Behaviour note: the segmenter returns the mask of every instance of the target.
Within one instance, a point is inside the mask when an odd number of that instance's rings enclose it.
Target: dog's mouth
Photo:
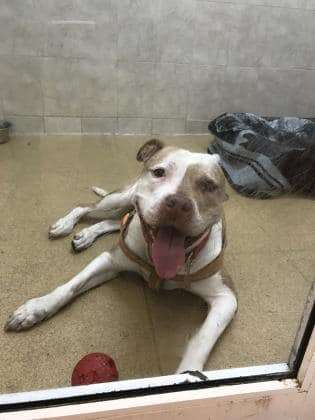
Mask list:
[[[186,238],[184,234],[180,232],[175,228],[171,226],[162,226],[154,230],[153,239],[151,247],[151,257],[157,273],[161,278],[170,279],[175,277],[178,271],[185,263],[185,242]]]
[[[149,225],[142,219],[142,225],[146,239],[150,246],[151,258],[157,273],[161,278],[167,279],[171,279],[175,277],[180,269],[184,266],[187,256],[194,245],[204,237],[204,233],[197,237],[187,236],[184,232],[180,231],[175,227],[171,225],[162,225],[155,227]]]
[[[149,246],[152,261],[159,277],[165,279],[171,279],[175,277],[180,269],[184,266],[187,256],[196,243],[205,237],[205,232],[196,237],[187,235],[184,231],[179,229],[170,223],[169,224],[153,225],[148,224],[144,218],[138,203],[136,203],[136,207],[141,223],[144,236]]]

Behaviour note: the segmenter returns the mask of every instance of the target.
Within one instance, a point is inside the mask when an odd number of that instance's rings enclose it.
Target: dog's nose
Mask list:
[[[165,202],[166,207],[170,210],[178,212],[187,214],[191,213],[193,208],[191,200],[189,199],[185,196],[177,193],[178,194],[172,194],[166,197]]]

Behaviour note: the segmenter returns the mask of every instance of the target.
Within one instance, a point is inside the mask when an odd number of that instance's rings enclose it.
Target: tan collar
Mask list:
[[[130,224],[135,212],[127,213],[122,220],[120,236],[119,241],[119,245],[124,254],[131,260],[135,262],[150,273],[149,282],[149,287],[159,289],[160,283],[165,279],[161,279],[157,274],[153,265],[145,261],[132,251],[125,242],[125,238]],[[216,273],[222,268],[223,264],[224,251],[226,246],[225,223],[224,218],[222,218],[222,245],[220,254],[212,261],[196,272],[183,275],[177,275],[171,280],[176,282],[183,283],[184,287],[189,287],[190,283],[210,277]],[[198,240],[194,244],[197,242],[199,243],[190,251],[186,260],[186,263],[190,264],[193,258],[197,255],[194,250],[198,250],[198,254],[202,248],[199,249],[200,246],[204,247],[203,242],[208,239],[211,229],[207,232],[204,232]]]

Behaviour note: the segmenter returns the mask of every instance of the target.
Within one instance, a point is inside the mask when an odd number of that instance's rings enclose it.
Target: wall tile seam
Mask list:
[[[125,60],[124,63],[129,64],[169,64],[185,66],[190,67],[213,67],[222,68],[226,67],[257,68],[266,68],[287,69],[293,68],[311,70],[315,70],[315,65],[314,67],[299,65],[287,65],[284,67],[275,66],[259,65],[255,65],[241,66],[230,64],[229,59],[229,53],[227,63],[223,64],[203,63],[199,63],[191,62],[187,63],[176,61],[153,61]],[[93,62],[103,62],[107,64],[112,64],[116,65],[116,60],[97,59],[86,56],[82,57],[72,56],[49,56],[26,54],[1,54],[0,52],[0,57],[5,58],[16,58],[25,57],[37,59],[44,59],[79,60]],[[231,51],[228,48],[227,51]],[[114,69],[117,71],[117,68]]]
[[[186,116],[182,117],[141,117],[137,116],[133,117],[114,117],[116,116],[108,117],[98,117],[74,116],[64,115],[60,116],[50,115],[39,115],[23,114],[5,113],[4,115],[16,118],[51,118],[78,119],[83,119],[81,120],[90,119],[95,119],[99,120],[108,119],[114,119],[116,120],[120,118],[127,119],[139,119],[166,120],[182,120],[187,119],[187,121],[192,121],[203,122],[208,120],[202,119],[194,119],[186,118]]]
[[[281,9],[298,10],[311,11],[315,11],[315,7],[308,8],[299,6],[295,7],[289,6],[284,6],[265,4],[257,4],[242,2],[243,1],[238,2],[234,2],[223,0],[222,1],[218,0],[194,0],[198,3],[204,3],[223,4],[227,4],[236,6],[240,5],[247,6],[251,8],[255,7],[264,8],[272,8]]]
[[[86,25],[88,23],[92,25],[103,24],[108,22],[96,14],[95,17],[83,18],[75,18],[61,19],[49,18],[47,15],[47,18],[29,17],[25,16],[20,18],[15,16],[16,21],[20,20],[26,23],[34,24],[45,24],[57,22],[57,23],[66,24]],[[302,5],[300,6],[273,5],[271,4],[247,3],[242,1],[234,2],[226,0],[195,0],[195,4],[201,3],[220,4],[224,4],[237,6],[239,5],[251,7],[265,8],[286,9],[292,10],[315,11],[315,7],[313,6],[307,7]],[[117,13],[114,19],[117,29],[119,20]],[[156,21],[159,22],[159,19]]]
[[[173,135],[192,134],[190,130],[187,129],[187,119],[183,119],[185,123],[184,131],[180,131],[175,133],[171,131],[169,132],[157,132],[153,133],[153,119],[151,119],[151,126],[149,132],[138,133],[134,132],[126,133],[120,133],[118,125],[118,118],[115,122],[114,130],[110,131],[101,131],[97,132],[89,131],[83,131],[82,120],[81,118],[80,123],[80,131],[69,132],[67,131],[55,131],[48,130],[46,122],[44,117],[38,117],[41,121],[43,130],[36,131],[32,132],[27,131],[18,131],[18,133],[33,134],[31,133],[50,135],[54,134],[63,135],[77,134],[90,135],[118,135],[116,134],[125,135],[159,135],[166,134]],[[198,135],[206,135],[209,133],[205,130],[204,132],[196,133],[192,133]],[[208,120],[189,120],[192,121],[199,121],[204,122]]]
[[[4,112],[5,115],[8,115],[14,117],[37,117],[58,118],[75,118],[90,119],[88,118],[97,119],[118,118],[118,116],[114,115],[97,115],[93,114],[85,115],[79,115],[59,114],[28,114],[12,113]],[[135,117],[131,117],[134,118],[143,118],[138,116],[137,116]]]
[[[6,114],[5,116],[4,114],[4,119],[10,120],[10,116],[11,117],[19,119],[18,118],[24,119],[22,118],[34,118],[38,119],[41,123],[43,129],[41,131],[27,132],[24,133],[28,134],[44,134],[45,132],[45,124],[44,117],[42,116],[31,116],[33,117],[17,116],[19,117],[13,116],[11,113],[10,115]],[[13,128],[14,130],[14,127]],[[21,132],[22,134],[22,131]]]
[[[115,116],[117,119],[118,117],[119,111],[119,62],[118,55],[119,35],[119,13],[117,4],[115,4],[115,22],[117,30],[117,32],[115,38],[116,59],[114,63],[115,69],[115,81],[116,85],[115,87],[116,95],[115,112]],[[119,131],[118,130],[118,119],[117,120],[115,124],[115,132]]]
[[[1,117],[5,118],[5,113],[4,104],[2,96],[0,96],[0,119]]]
[[[188,72],[188,85],[186,91],[186,96],[187,96],[186,101],[186,105],[185,126],[185,133],[187,133],[188,126],[188,122],[187,124],[189,113],[191,96],[192,82],[192,69],[193,69],[192,65],[191,65]],[[197,3],[195,0],[194,14],[193,31],[192,57],[194,60],[195,54],[195,45],[196,25],[196,13]]]
[[[173,61],[149,61],[129,60],[124,61],[129,64],[135,63],[133,64],[141,63],[162,64],[185,65],[189,67],[204,68],[210,67],[211,68],[230,68],[253,69],[262,69],[285,70],[304,70],[315,71],[315,65],[314,67],[299,65],[292,65],[283,67],[275,66],[267,66],[261,65],[257,66],[245,65],[240,66],[226,63],[228,64],[194,63],[185,63]],[[91,59],[88,57],[84,57],[80,58],[76,57],[49,56],[22,55],[2,54],[0,52],[0,57],[10,58],[19,57],[25,57],[37,59],[42,58],[73,60],[98,61],[103,61],[109,64],[115,64],[115,61],[102,59]],[[204,0],[197,0],[202,1]],[[117,73],[117,67],[116,70]]]
[[[84,131],[83,126],[83,120],[88,118],[85,117],[81,117],[81,130],[82,134],[88,135],[89,134],[117,134],[118,132],[118,117],[108,117],[108,118],[116,120],[114,122],[114,128],[112,131],[104,132],[98,132],[88,131]],[[91,119],[97,119],[101,120],[104,119],[104,118],[100,118],[96,117],[97,118],[92,117]],[[89,117],[88,119],[90,119]],[[106,116],[105,118],[106,119]]]
[[[46,134],[46,128],[45,117],[43,116],[41,117],[40,117],[42,121],[41,122],[43,130],[42,134]]]
[[[175,114],[171,113],[159,114],[152,113],[152,115],[136,114],[138,115],[133,114],[119,113],[117,117],[118,118],[142,119],[171,119],[173,120],[186,118],[187,117],[187,113],[183,114]],[[87,118],[84,116],[79,116],[82,118]],[[103,117],[103,118],[111,118],[106,116],[107,117]],[[87,117],[90,118],[94,118],[92,117]],[[97,117],[98,118],[102,118],[102,117]]]
[[[82,133],[82,118],[80,117],[66,117],[60,116],[62,117],[56,117],[58,119],[79,119],[80,121],[80,131],[76,131],[73,133]],[[49,134],[55,134],[49,130],[48,132],[47,130],[48,126],[47,128],[48,121],[46,121],[46,118],[55,118],[55,117],[51,117],[45,116],[43,117],[44,127],[44,133]],[[69,134],[71,134],[71,132],[67,132],[67,131],[64,132],[60,131],[60,133]],[[56,131],[56,133],[59,133],[59,131]]]
[[[175,115],[167,115],[169,114],[155,116],[135,115],[124,114],[114,115],[97,115],[93,114],[89,115],[80,115],[58,114],[25,114],[17,113],[3,112],[3,115],[7,116],[16,117],[34,118],[38,117],[49,118],[59,118],[76,119],[80,118],[81,119],[96,119],[100,120],[105,119],[116,119],[120,118],[127,119],[149,119],[160,120],[164,119],[171,120],[181,120],[187,118],[187,114]]]
[[[46,24],[50,23],[56,25],[61,25],[65,24],[74,25],[82,25],[84,26],[89,25],[91,26],[99,24],[108,24],[108,20],[104,19],[104,18],[97,15],[95,17],[83,18],[78,17],[68,18],[60,18],[53,16],[46,15],[48,16],[39,17],[35,15],[36,11],[37,10],[33,10],[34,14],[30,17],[31,16],[18,16],[20,15],[12,16],[12,15],[8,17],[14,21],[22,21],[23,23],[38,24]],[[9,16],[0,16],[6,18]],[[112,23],[114,22],[109,22]]]
[[[152,117],[152,120],[166,120],[164,119],[169,120],[182,120],[186,118],[186,114],[185,116],[179,117]]]
[[[141,136],[145,137],[152,136],[170,136],[168,135],[177,136],[209,136],[210,134],[206,132],[196,133],[187,132],[169,133],[157,133],[153,134],[148,132],[138,133],[132,132],[128,133],[114,132],[61,132],[51,133],[53,132],[48,133],[43,131],[38,131],[34,132],[17,132],[13,135],[35,135],[56,136],[60,135],[64,136],[67,135],[90,136],[118,136],[116,137],[125,136]]]
[[[148,61],[146,62],[130,61],[127,63],[131,63],[138,64],[136,63],[159,64],[185,65],[190,68],[223,68],[221,69],[229,68],[254,69],[263,69],[286,70],[306,70],[315,71],[315,66],[313,67],[298,65],[287,66],[283,67],[275,66],[265,66],[263,65],[259,66],[255,66],[245,65],[241,66],[230,64],[221,64],[223,65],[207,63],[203,64],[198,63],[198,64],[193,63],[187,64],[189,63],[169,62],[162,62],[164,61],[156,62]]]

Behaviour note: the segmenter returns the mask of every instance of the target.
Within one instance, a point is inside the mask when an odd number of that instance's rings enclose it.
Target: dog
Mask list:
[[[219,156],[192,152],[179,148],[165,146],[160,140],[152,139],[145,143],[138,152],[137,160],[143,164],[143,170],[136,180],[121,190],[108,193],[99,188],[94,188],[95,192],[102,197],[96,204],[78,206],[50,227],[49,236],[53,238],[69,235],[82,217],[100,218],[103,220],[75,235],[72,244],[74,251],[80,251],[91,245],[97,237],[110,232],[121,230],[119,244],[110,251],[103,252],[68,282],[44,296],[30,299],[10,316],[5,326],[6,331],[18,331],[27,329],[50,317],[75,297],[113,278],[121,271],[131,271],[140,274],[148,283],[150,287],[169,289],[182,288],[202,298],[208,305],[209,309],[206,319],[189,342],[176,372],[201,371],[214,345],[233,317],[237,309],[237,300],[228,275],[223,268],[223,256],[225,245],[225,229],[223,204],[228,198],[225,192],[225,179],[219,163]],[[124,221],[119,220],[124,215]]]

